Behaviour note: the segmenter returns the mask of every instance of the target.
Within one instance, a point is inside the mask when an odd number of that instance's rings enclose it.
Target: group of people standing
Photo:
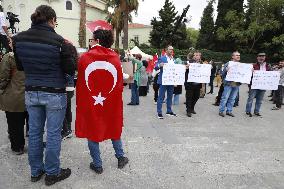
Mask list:
[[[208,94],[213,94],[213,84],[215,77],[218,79],[217,85],[219,85],[219,81],[222,81],[218,94],[216,98],[218,100],[213,104],[219,106],[219,115],[222,117],[228,116],[235,117],[233,113],[233,108],[239,105],[239,88],[242,83],[230,81],[226,81],[226,76],[230,69],[230,65],[228,61],[221,69],[217,69],[216,65],[211,61],[209,62],[212,66],[209,86],[211,87]],[[163,71],[163,66],[166,64],[176,64],[177,60],[173,56],[173,46],[168,46],[166,54],[158,59],[154,72],[158,73],[154,79],[154,83],[153,87],[155,92],[154,97],[155,103],[157,100],[157,113],[159,119],[163,119],[162,104],[166,101],[166,115],[173,116],[177,116],[172,110],[172,104],[175,99],[173,98],[174,90],[177,86],[169,85],[162,85]],[[188,82],[188,73],[190,68],[190,64],[193,63],[203,64],[201,59],[202,55],[198,50],[193,53],[190,53],[187,58],[188,60],[183,63],[186,69],[185,76],[185,81],[184,85],[185,89],[186,104],[186,115],[191,118],[193,114],[197,114],[195,106],[199,99],[203,97],[204,88],[206,88],[206,84],[200,83]],[[265,90],[255,89],[251,89],[251,83],[248,85],[249,89],[245,112],[249,117],[256,116],[261,116],[260,111],[265,92]],[[279,110],[283,102],[283,82],[284,74],[283,61],[280,61],[276,69],[280,71],[280,81],[278,90],[274,92],[274,100],[277,105],[271,109],[274,110]],[[252,72],[257,70],[270,71],[270,65],[266,63],[266,53],[258,53],[256,61],[253,65]],[[241,58],[240,52],[236,51],[232,53],[231,61],[236,62],[240,62]],[[252,115],[252,105],[254,99],[256,99],[254,111]],[[167,92],[167,98],[165,101],[165,95]]]
[[[71,99],[74,94],[75,85],[74,80],[75,69],[78,63],[78,88],[86,87],[85,80],[83,76],[86,72],[80,68],[93,62],[96,55],[99,59],[98,62],[106,61],[111,59],[112,65],[117,70],[110,70],[115,80],[119,84],[111,90],[116,92],[116,98],[120,98],[115,109],[116,113],[113,118],[118,120],[116,129],[109,124],[106,119],[101,119],[102,110],[98,111],[93,118],[99,122],[91,123],[86,121],[89,112],[79,117],[80,124],[76,122],[76,135],[81,138],[87,138],[92,161],[90,164],[90,169],[99,174],[103,173],[102,161],[100,157],[99,142],[109,139],[112,139],[115,155],[118,161],[118,168],[123,168],[128,162],[128,158],[124,156],[122,142],[120,138],[122,130],[122,88],[123,81],[121,67],[118,54],[109,48],[113,45],[113,34],[111,30],[111,26],[105,22],[109,27],[99,26],[93,33],[93,42],[88,53],[83,54],[79,62],[76,49],[71,43],[55,32],[55,28],[57,24],[57,17],[55,12],[50,6],[44,5],[40,5],[31,16],[31,28],[26,31],[21,32],[14,36],[9,40],[10,52],[5,54],[0,65],[0,108],[5,111],[8,125],[8,132],[11,144],[11,150],[19,156],[25,152],[24,126],[27,120],[29,128],[28,131],[28,158],[31,171],[31,182],[37,182],[45,175],[45,184],[48,186],[65,179],[71,175],[71,169],[67,168],[63,169],[60,165],[60,155],[62,138],[72,135],[71,124],[72,119],[71,104]],[[77,90],[76,95],[81,97],[84,101],[87,97],[92,100],[97,99],[95,104],[91,103],[91,105],[104,106],[103,102],[104,98],[99,94],[96,99],[89,92],[85,93],[81,91]],[[91,127],[97,132],[89,132]],[[44,142],[44,134],[46,134],[46,142]],[[97,72],[98,76],[102,72]]]

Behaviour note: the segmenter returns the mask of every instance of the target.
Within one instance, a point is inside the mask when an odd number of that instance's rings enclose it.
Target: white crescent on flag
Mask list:
[[[108,92],[110,93],[112,92],[116,85],[117,81],[117,69],[110,63],[106,61],[95,61],[88,65],[85,71],[85,80],[87,88],[88,88],[90,92],[91,90],[89,86],[89,75],[93,72],[97,70],[105,70],[109,72],[110,72],[113,77],[113,84],[112,89]],[[95,104],[93,105],[101,104],[103,107],[103,101],[107,98],[102,97],[101,94],[100,92],[98,96],[93,96],[94,100],[95,98]]]

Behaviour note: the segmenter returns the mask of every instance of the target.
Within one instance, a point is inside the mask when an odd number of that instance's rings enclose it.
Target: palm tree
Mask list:
[[[108,15],[107,20],[112,26],[115,31],[115,48],[118,49],[119,49],[119,37],[121,32],[123,28],[123,20],[122,13],[118,7],[117,6],[114,10],[114,12]]]
[[[128,21],[130,20],[130,16],[129,18],[131,12],[135,11],[136,14],[138,9],[139,4],[138,0],[108,0],[108,4],[116,8],[118,8],[120,13],[122,14],[123,30],[124,35],[123,40],[123,49],[128,49]]]
[[[81,0],[80,5],[80,19],[79,34],[78,33],[79,37],[79,46],[83,48],[86,48],[86,0]]]

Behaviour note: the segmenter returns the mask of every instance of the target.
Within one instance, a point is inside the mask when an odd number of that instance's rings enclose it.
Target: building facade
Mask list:
[[[52,7],[55,11],[57,15],[57,19],[58,25],[55,29],[57,33],[64,37],[66,39],[72,42],[75,46],[79,46],[78,39],[79,28],[80,18],[80,0],[1,0],[1,4],[3,8],[5,13],[12,12],[18,16],[20,23],[15,25],[17,32],[26,30],[31,27],[31,22],[30,18],[31,14],[35,11],[36,7],[40,5],[48,5]],[[106,2],[102,0],[87,0],[86,11],[87,22],[100,19],[104,20],[107,15],[104,11],[106,6]],[[88,39],[92,38],[92,34],[87,30],[87,42],[88,44]],[[8,20],[7,23],[9,25]]]
[[[129,45],[130,47],[134,47],[135,46],[135,42],[134,44],[133,40],[139,43],[140,44],[145,44],[150,45],[149,41],[150,37],[150,33],[152,29],[152,26],[145,25],[136,23],[132,23],[128,25],[129,30],[128,33]],[[122,48],[122,39],[123,33],[122,36],[120,38],[120,48]]]

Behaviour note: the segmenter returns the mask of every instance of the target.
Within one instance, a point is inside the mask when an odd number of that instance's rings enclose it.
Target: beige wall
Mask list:
[[[149,45],[150,33],[152,29],[152,27],[151,27],[147,26],[149,27],[139,28],[129,28],[128,34],[129,33],[128,37],[129,41],[129,47],[133,47],[134,44],[129,40],[136,38],[134,37],[137,36],[138,36],[139,41],[139,45],[140,44],[144,43]],[[120,38],[120,48],[122,48],[122,38]]]
[[[79,46],[78,41],[80,10],[80,6],[77,0],[70,0],[72,3],[72,10],[66,10],[65,6],[67,0],[51,0],[50,5],[47,0],[2,0],[2,4],[5,13],[9,11],[19,15],[20,23],[15,25],[18,30],[22,31],[26,30],[31,26],[30,15],[35,11],[36,7],[43,4],[51,6],[56,12],[58,19],[58,26],[55,28],[56,32],[72,42],[75,46]],[[99,19],[105,19],[107,15],[100,10],[88,7],[86,9],[87,21],[91,21]],[[102,1],[98,0],[87,0],[88,3],[96,6],[103,9],[105,5]],[[91,32],[87,31],[87,44],[89,38],[92,38]]]

